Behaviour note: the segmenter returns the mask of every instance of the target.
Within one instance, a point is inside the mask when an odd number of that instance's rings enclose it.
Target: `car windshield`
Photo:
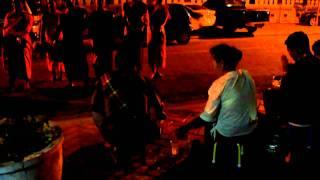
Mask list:
[[[245,5],[245,1],[241,0],[210,0],[206,1],[203,5],[205,7],[211,9],[219,8],[224,7],[244,7]]]
[[[235,7],[240,7],[244,6],[244,1],[242,0],[225,0],[225,3],[227,7],[232,7],[230,6],[234,7],[237,6]]]
[[[194,10],[199,10],[204,9],[204,7],[199,5],[185,5],[188,7]]]
[[[193,10],[191,7],[187,6],[185,6],[185,8],[191,17],[197,19],[201,18],[203,16],[199,13],[194,11]]]

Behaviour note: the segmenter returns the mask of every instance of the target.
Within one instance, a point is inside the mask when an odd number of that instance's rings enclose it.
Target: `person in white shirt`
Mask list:
[[[242,58],[242,52],[237,48],[224,44],[214,46],[209,50],[213,58],[216,71],[218,71],[219,77],[218,79],[214,81],[208,91],[208,100],[204,109],[200,116],[178,129],[177,134],[178,137],[184,137],[187,132],[191,129],[209,125],[213,128],[207,131],[208,136],[206,144],[208,144],[212,151],[212,144],[220,139],[228,141],[237,138],[246,136],[253,132],[256,126],[257,115],[256,94],[256,90],[254,82],[252,78],[246,70],[237,69],[238,64]]]

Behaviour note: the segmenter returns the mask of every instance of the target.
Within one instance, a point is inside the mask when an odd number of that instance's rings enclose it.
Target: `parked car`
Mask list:
[[[240,0],[208,0],[202,5],[208,8],[216,11],[216,26],[222,26],[224,30],[228,33],[232,33],[239,28],[246,28],[250,34],[257,30],[258,27],[262,27],[265,22],[269,21],[269,15],[270,15],[269,11],[259,10],[254,10],[246,9],[244,1]]]
[[[168,8],[170,15],[169,19],[165,27],[166,30],[167,40],[175,40],[180,44],[186,44],[189,42],[191,34],[192,29],[191,24],[191,17],[185,6],[184,6],[180,4],[168,4]]]
[[[299,19],[299,23],[305,25],[313,26],[320,25],[320,21],[319,21],[320,16],[318,16],[318,25],[316,21],[317,13],[316,11],[308,11],[302,14],[301,15]]]
[[[212,10],[200,5],[186,5],[186,8],[192,18],[191,19],[191,25],[193,30],[197,30],[203,27],[213,26],[214,25],[216,21],[215,10]]]

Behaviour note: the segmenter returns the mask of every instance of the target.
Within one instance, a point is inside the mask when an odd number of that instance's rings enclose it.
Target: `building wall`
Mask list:
[[[317,9],[319,4],[320,0],[305,0],[306,4],[307,5],[302,5],[304,4],[304,0],[246,0],[246,7],[250,9],[265,10],[269,10],[270,12],[270,22],[273,23],[297,23],[299,20],[299,15],[303,12],[307,10],[313,9]]]
[[[196,4],[201,5],[207,0],[163,0],[163,3],[171,3],[188,4]],[[71,0],[75,3],[77,1],[82,6],[88,6],[92,5],[96,6],[98,1],[99,0]],[[122,4],[127,0],[104,0],[104,4],[108,4],[109,1],[109,4],[120,5],[118,4]],[[143,2],[147,3],[147,0],[143,0]]]

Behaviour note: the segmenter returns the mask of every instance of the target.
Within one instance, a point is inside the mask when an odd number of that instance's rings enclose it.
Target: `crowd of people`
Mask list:
[[[41,32],[41,42],[40,49],[42,57],[52,64],[52,80],[61,80],[64,69],[65,70],[68,82],[68,87],[73,87],[75,81],[82,80],[85,85],[89,85],[90,81],[88,71],[87,55],[89,51],[93,51],[96,57],[94,64],[94,69],[97,77],[106,72],[110,72],[117,69],[117,60],[114,56],[121,46],[128,46],[128,52],[130,55],[130,61],[140,73],[141,72],[144,55],[143,54],[143,46],[148,45],[148,62],[153,73],[151,79],[161,78],[160,68],[165,67],[166,57],[166,40],[164,27],[169,15],[167,7],[163,5],[161,0],[151,0],[146,4],[139,0],[127,1],[116,13],[111,10],[105,10],[103,0],[98,0],[98,5],[96,10],[90,12],[69,0],[48,0],[46,4],[42,9],[43,16],[43,20]],[[30,31],[33,24],[33,17],[27,1],[18,1],[12,0],[12,8],[6,15],[3,33],[4,37],[4,52],[8,60],[9,82],[10,89],[15,89],[15,79],[20,79],[25,81],[25,90],[30,87],[29,83],[31,78],[31,62],[33,48],[33,44],[30,35]],[[19,53],[12,53],[13,49],[17,50],[20,47]],[[25,62],[23,63],[13,63],[18,60]]]
[[[139,0],[130,0],[123,4],[123,13],[115,17],[113,13],[103,9],[103,0],[98,1],[98,9],[89,16],[82,8],[76,7],[70,0],[65,1],[50,1],[44,15],[44,37],[45,51],[44,56],[53,60],[53,79],[58,80],[62,78],[63,64],[67,75],[68,86],[72,87],[75,80],[83,80],[85,84],[89,85],[88,67],[86,56],[86,48],[83,43],[85,29],[89,30],[87,35],[93,39],[93,50],[97,57],[94,68],[96,73],[97,87],[92,99],[94,120],[105,140],[117,149],[118,160],[121,164],[128,165],[132,156],[137,154],[144,158],[146,145],[159,137],[159,120],[166,119],[163,104],[148,78],[141,76],[144,44],[148,44],[148,62],[153,73],[151,79],[161,78],[160,69],[166,66],[166,36],[164,27],[169,16],[167,8],[163,5],[162,0],[149,0],[147,4]],[[183,138],[190,129],[206,126],[206,147],[202,155],[206,154],[208,164],[215,163],[215,154],[211,152],[217,147],[227,148],[235,144],[243,144],[250,143],[249,139],[259,123],[256,100],[256,89],[254,81],[248,71],[237,68],[242,58],[242,52],[238,48],[225,44],[219,44],[209,49],[215,69],[219,76],[212,84],[208,91],[208,99],[203,111],[198,117],[177,130],[177,136]],[[302,32],[296,32],[289,35],[285,42],[290,58],[282,55],[283,75],[280,88],[283,106],[282,118],[287,120],[288,150],[284,159],[288,163],[292,164],[296,167],[303,167],[307,154],[317,155],[319,149],[320,135],[319,123],[317,119],[317,103],[320,99],[318,86],[316,82],[320,71],[320,41],[316,41],[312,47],[313,55],[310,48],[308,36]],[[6,14],[3,31],[5,42],[5,53],[8,59],[9,83],[10,87],[14,89],[16,79],[21,79],[25,81],[25,89],[29,88],[29,83],[31,78],[32,44],[29,33],[33,22],[27,3],[23,1],[14,1],[14,5],[11,11]],[[112,57],[115,50],[117,58]]]

